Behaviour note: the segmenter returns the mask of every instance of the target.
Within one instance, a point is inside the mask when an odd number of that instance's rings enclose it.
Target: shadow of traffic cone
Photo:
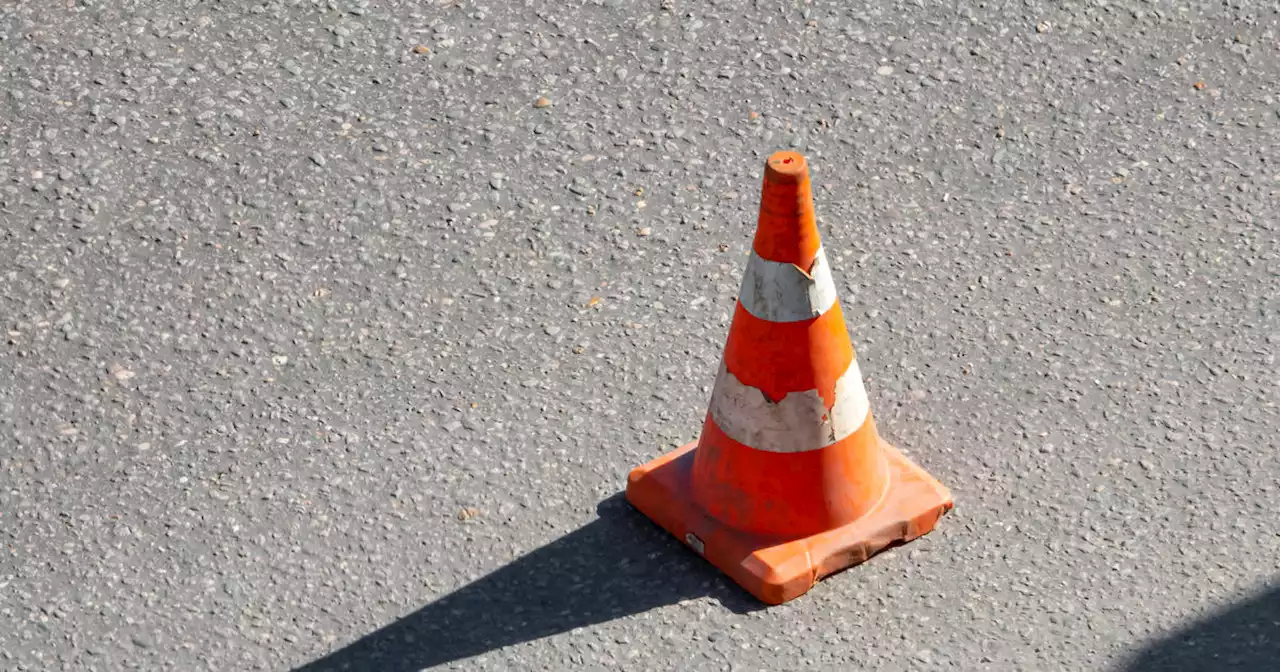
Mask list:
[[[816,225],[807,162],[796,152],[777,152],[767,160],[757,229],[700,439],[630,472],[626,499],[765,603],[778,604],[802,595],[823,577],[860,563],[885,548],[927,534],[953,505],[950,491],[879,436]]]

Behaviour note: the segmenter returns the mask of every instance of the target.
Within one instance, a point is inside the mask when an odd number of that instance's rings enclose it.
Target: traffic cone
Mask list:
[[[777,152],[767,159],[757,229],[700,439],[631,471],[625,496],[637,509],[685,543],[765,603],[778,604],[799,597],[824,577],[860,563],[885,548],[927,534],[953,505],[949,490],[879,436],[817,228],[806,159],[795,152]]]

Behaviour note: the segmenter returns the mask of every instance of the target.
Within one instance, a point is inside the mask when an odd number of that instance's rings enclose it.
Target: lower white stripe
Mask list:
[[[722,363],[709,406],[710,415],[725,434],[748,447],[771,452],[800,452],[824,448],[849,436],[861,427],[869,411],[869,403],[857,360],[855,358],[836,384],[834,405],[829,412],[817,390],[790,393],[777,403],[771,402],[759,389],[742,384]]]
[[[757,318],[773,322],[792,322],[810,319],[822,315],[836,302],[837,294],[824,250],[819,248],[812,267],[806,271],[793,264],[772,261],[761,258],[752,251],[745,268],[739,299],[745,309]]]

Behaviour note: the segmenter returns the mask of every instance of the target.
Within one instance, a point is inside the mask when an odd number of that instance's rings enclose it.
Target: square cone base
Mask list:
[[[823,578],[863,562],[887,547],[912,540],[933,530],[941,516],[954,506],[950,491],[894,447],[881,440],[881,445],[890,468],[890,486],[882,503],[856,521],[807,537],[796,539],[762,535],[731,528],[706,514],[693,500],[691,477],[696,441],[632,470],[625,495],[632,505],[705,558],[764,603],[775,606],[801,596]]]

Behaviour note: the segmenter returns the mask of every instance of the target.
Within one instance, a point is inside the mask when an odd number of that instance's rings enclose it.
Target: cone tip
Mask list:
[[[807,163],[803,155],[793,151],[777,151],[770,156],[766,163],[766,181],[781,184],[792,184],[808,181],[808,172]]]

